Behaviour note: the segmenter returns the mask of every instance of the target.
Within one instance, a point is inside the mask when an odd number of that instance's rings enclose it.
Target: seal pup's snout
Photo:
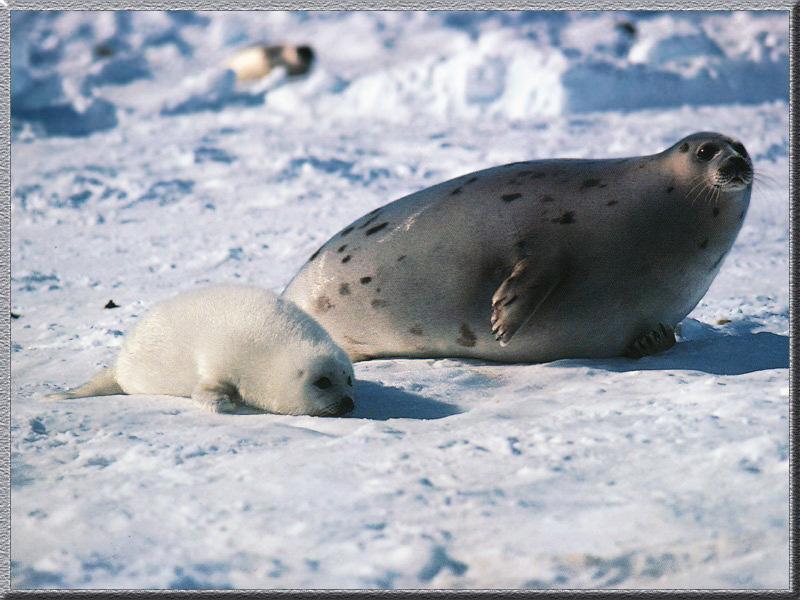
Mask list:
[[[328,405],[323,411],[318,414],[321,416],[330,416],[337,417],[345,415],[353,410],[355,406],[351,396],[345,396]]]
[[[342,415],[346,414],[350,412],[354,409],[354,403],[351,397],[345,395],[340,401],[338,407],[337,415]]]

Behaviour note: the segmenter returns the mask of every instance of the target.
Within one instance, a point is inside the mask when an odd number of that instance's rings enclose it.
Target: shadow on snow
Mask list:
[[[444,418],[462,412],[459,408],[453,405],[423,397],[396,387],[386,386],[370,381],[356,381],[355,409],[347,417],[377,420],[386,420],[394,418],[402,418],[428,420]]]
[[[717,375],[739,375],[764,370],[789,368],[789,337],[767,332],[752,333],[753,324],[745,322],[732,323],[726,332],[693,320],[689,320],[693,330],[690,339],[680,342],[666,352],[636,360],[621,358],[594,360],[561,360],[550,363],[555,367],[590,366],[618,372],[644,370],[692,370]]]

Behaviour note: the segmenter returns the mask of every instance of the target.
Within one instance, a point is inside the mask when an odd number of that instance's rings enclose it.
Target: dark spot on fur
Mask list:
[[[372,278],[368,276],[360,278],[360,283],[363,285],[369,284],[372,280]]]
[[[380,293],[381,292],[381,288],[379,287],[377,288],[376,289],[376,293]]]
[[[599,188],[603,188],[607,187],[607,184],[604,183],[599,185]]]
[[[12,312],[10,312],[10,315],[11,319],[18,319],[22,316],[20,314]]]
[[[522,197],[522,193],[511,193],[513,194],[508,194],[502,195],[502,200],[506,202],[511,202]]]
[[[718,207],[714,207],[712,211],[712,213],[713,217],[717,217],[719,215],[720,211],[720,210]]]
[[[388,223],[389,222],[385,222],[383,223],[375,226],[368,229],[365,233],[366,236],[369,236],[387,227]]]
[[[366,221],[357,228],[359,229],[364,229],[378,218],[377,214]]]
[[[475,334],[471,331],[469,327],[466,323],[462,323],[460,329],[460,337],[455,341],[459,344],[466,347],[471,347],[475,346],[476,340]]]
[[[324,313],[328,311],[334,307],[330,300],[327,296],[319,296],[316,301],[316,308],[318,313]]]
[[[343,237],[347,235],[351,232],[352,232],[354,228],[351,226],[349,226],[343,230],[342,231],[340,234],[341,237]]]
[[[371,302],[372,307],[377,308],[383,307],[388,305],[388,302],[384,300],[380,299],[373,299]]]
[[[674,191],[674,187],[673,186],[669,186],[666,191],[668,193],[672,193],[670,192]]]
[[[550,220],[554,223],[567,224],[571,224],[575,222],[574,214],[576,214],[572,211],[568,211],[563,213],[561,217],[558,217]]]
[[[705,238],[699,245],[700,248],[703,249],[707,248],[709,240],[707,239],[709,238]]]
[[[397,262],[400,262],[404,260],[407,256],[406,255],[402,255],[397,258]]]
[[[457,195],[461,193],[462,191],[463,190],[459,187],[453,190],[450,195]]]
[[[105,309],[109,309],[118,308],[119,306],[111,299],[105,304],[103,308]]]
[[[423,331],[421,327],[419,326],[414,326],[410,328],[409,327],[409,332],[414,335],[418,336],[422,336],[423,335]]]
[[[616,200],[611,200],[606,203],[608,207],[609,206],[612,206],[618,204],[618,201]]]
[[[738,218],[740,221],[743,220],[743,219],[745,215],[745,211],[743,209],[740,213]]]
[[[322,248],[320,248],[312,254],[308,260],[308,262],[312,262],[319,254],[321,252]]]
[[[552,196],[548,195],[544,195],[540,197],[540,201],[544,203],[547,203],[555,201],[555,200]]]
[[[342,264],[343,263],[346,263],[350,261],[351,259],[351,255],[347,254],[349,255],[347,255],[341,259]]]
[[[301,369],[297,371],[297,375],[296,376],[297,378],[301,378],[304,375],[305,371]]]
[[[347,335],[344,335],[345,340],[349,343],[355,345],[364,346],[362,345],[367,345],[365,342],[358,340]]]
[[[477,176],[473,176],[465,182],[465,184],[469,184],[473,183],[478,180],[478,178]]]
[[[638,168],[642,169],[643,168],[645,167],[645,163],[641,163]]]
[[[337,251],[338,253],[342,253],[347,247],[347,244],[343,244],[345,245],[340,246]]]
[[[350,294],[350,290],[349,285],[348,283],[341,283],[339,289],[339,294],[343,296],[348,295]]]
[[[685,142],[680,145],[679,150],[681,152],[688,152],[689,148],[689,144],[686,142]]]
[[[596,186],[600,183],[600,179],[591,178],[583,181],[582,184],[581,188],[587,188]]]

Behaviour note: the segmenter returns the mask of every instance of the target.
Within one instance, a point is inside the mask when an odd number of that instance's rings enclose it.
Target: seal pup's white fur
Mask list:
[[[156,305],[136,324],[124,343],[113,367],[100,371],[87,383],[77,388],[50,396],[56,399],[118,394],[160,394],[191,397],[213,412],[231,412],[237,402],[273,413],[321,415],[343,414],[353,408],[353,367],[346,354],[314,319],[291,302],[260,288],[239,285],[211,287],[183,293]]]

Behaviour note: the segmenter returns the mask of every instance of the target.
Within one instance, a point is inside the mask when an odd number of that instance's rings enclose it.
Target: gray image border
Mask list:
[[[418,597],[469,598],[531,598],[543,595],[570,598],[604,597],[663,598],[797,598],[798,582],[797,558],[797,503],[794,493],[798,475],[797,367],[798,335],[798,278],[795,267],[800,206],[796,199],[798,142],[796,104],[800,84],[797,55],[800,2],[760,0],[696,0],[682,1],[622,0],[595,2],[589,0],[545,1],[517,0],[365,0],[361,1],[303,0],[220,0],[87,0],[0,0],[0,201],[0,287],[0,399],[0,476],[0,596],[4,598],[120,598],[135,600],[147,597],[238,598],[331,598],[352,599]],[[10,243],[11,227],[10,204],[11,193],[10,92],[10,10],[293,10],[690,10],[763,10],[790,11],[790,277],[789,288],[790,310],[790,520],[790,588],[786,590],[519,590],[148,590],[10,590]]]

